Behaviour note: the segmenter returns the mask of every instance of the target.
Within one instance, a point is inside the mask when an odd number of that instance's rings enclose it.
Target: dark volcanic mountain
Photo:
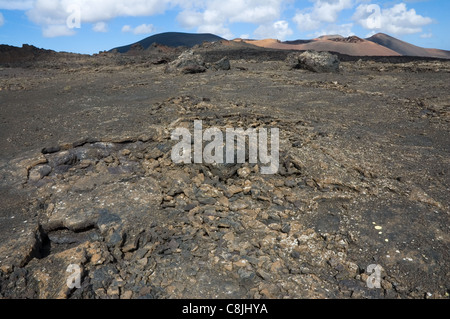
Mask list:
[[[224,39],[218,36],[211,34],[194,34],[190,33],[170,32],[158,34],[146,38],[142,40],[132,44],[120,47],[113,49],[121,53],[125,53],[129,51],[132,46],[141,45],[145,49],[149,48],[154,43],[171,47],[177,47],[181,46],[190,47],[201,44],[205,42],[214,42],[219,41]]]
[[[441,50],[435,49],[430,49],[419,47],[409,43],[400,40],[383,33],[378,33],[367,39],[366,40],[373,42],[388,48],[401,54],[401,55],[408,56],[433,57],[450,59],[450,51]]]

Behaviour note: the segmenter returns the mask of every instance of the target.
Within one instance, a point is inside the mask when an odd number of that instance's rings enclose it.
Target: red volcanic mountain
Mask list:
[[[380,33],[366,39],[362,39],[356,36],[352,36],[345,38],[338,35],[328,35],[309,40],[298,40],[281,42],[275,39],[253,40],[237,39],[237,40],[258,46],[267,48],[291,50],[305,50],[328,51],[354,56],[402,56],[425,57],[450,59],[450,51],[434,49],[428,49],[419,47],[400,40],[385,34]]]

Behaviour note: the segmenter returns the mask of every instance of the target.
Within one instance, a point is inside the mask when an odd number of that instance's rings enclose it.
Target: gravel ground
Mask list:
[[[254,56],[231,60],[231,69],[191,74],[167,73],[166,63],[175,53],[163,57],[104,54],[95,57],[73,56],[34,62],[26,67],[0,67],[0,276],[0,298],[416,298],[448,298],[450,290],[449,245],[450,62],[425,60],[393,64],[362,60],[341,63],[339,73],[328,74],[289,69],[284,60]],[[202,120],[203,128],[280,128],[280,166],[277,174],[261,175],[261,164],[175,164],[170,157],[174,142],[170,133],[179,126],[193,131],[194,120]],[[70,264],[80,267],[80,288],[67,286],[73,272],[67,271]],[[215,47],[210,59],[222,59]],[[198,50],[208,61],[208,49]],[[380,265],[373,274],[369,266]]]

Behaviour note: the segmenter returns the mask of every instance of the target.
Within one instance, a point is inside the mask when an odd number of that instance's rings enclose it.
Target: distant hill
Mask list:
[[[203,34],[198,34],[175,32],[167,32],[165,33],[157,34],[146,38],[138,42],[113,49],[110,51],[116,50],[121,53],[126,53],[134,46],[140,45],[144,50],[149,48],[152,44],[156,43],[162,45],[170,47],[177,47],[182,46],[191,48],[196,45],[199,45],[205,42],[214,42],[219,41],[224,39],[216,35],[207,33]]]
[[[246,41],[247,43],[266,48],[286,50],[298,50],[303,51],[307,50],[324,51],[328,51],[353,56],[400,56],[400,54],[390,49],[370,41],[360,39],[356,42],[354,37],[349,38],[345,38],[337,36],[328,37],[327,35],[322,37],[307,41],[308,40],[301,40],[281,42],[274,39],[270,39],[251,41]]]
[[[23,43],[22,47],[18,47],[6,45],[0,45],[0,64],[9,64],[31,62],[37,61],[45,59],[56,56],[57,54],[55,51],[42,49],[36,47],[32,45],[24,44]]]
[[[284,41],[281,43],[293,45],[304,44],[309,43],[315,41],[313,40],[294,40],[290,41]]]
[[[339,35],[324,35],[315,39],[305,40],[281,41],[274,39],[250,40],[243,40],[247,43],[266,48],[286,50],[298,50],[302,51],[307,50],[328,51],[351,56],[368,56],[387,57],[404,56],[413,57],[436,58],[450,59],[450,51],[434,49],[428,49],[419,47],[400,40],[385,34],[380,33],[366,39],[362,39],[356,36],[351,36],[346,38]]]
[[[337,35],[323,35],[318,38],[318,39],[325,40],[340,39],[344,38],[343,36],[339,35],[335,34]]]
[[[450,51],[441,50],[435,49],[428,49],[416,46],[409,43],[405,42],[383,33],[378,33],[371,37],[366,39],[367,40],[378,44],[388,48],[401,54],[401,55],[408,56],[434,57],[439,58],[450,58]]]

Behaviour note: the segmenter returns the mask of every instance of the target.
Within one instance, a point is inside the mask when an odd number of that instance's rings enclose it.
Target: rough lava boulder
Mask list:
[[[169,64],[166,69],[166,73],[176,73],[189,74],[202,73],[206,71],[206,67],[205,62],[200,55],[196,54],[191,50],[187,50],[180,55],[177,59]]]
[[[302,53],[294,53],[289,55],[286,60],[287,64],[293,69],[305,69],[313,72],[320,73],[335,73],[339,72],[340,61],[338,57],[328,52],[306,51]]]

